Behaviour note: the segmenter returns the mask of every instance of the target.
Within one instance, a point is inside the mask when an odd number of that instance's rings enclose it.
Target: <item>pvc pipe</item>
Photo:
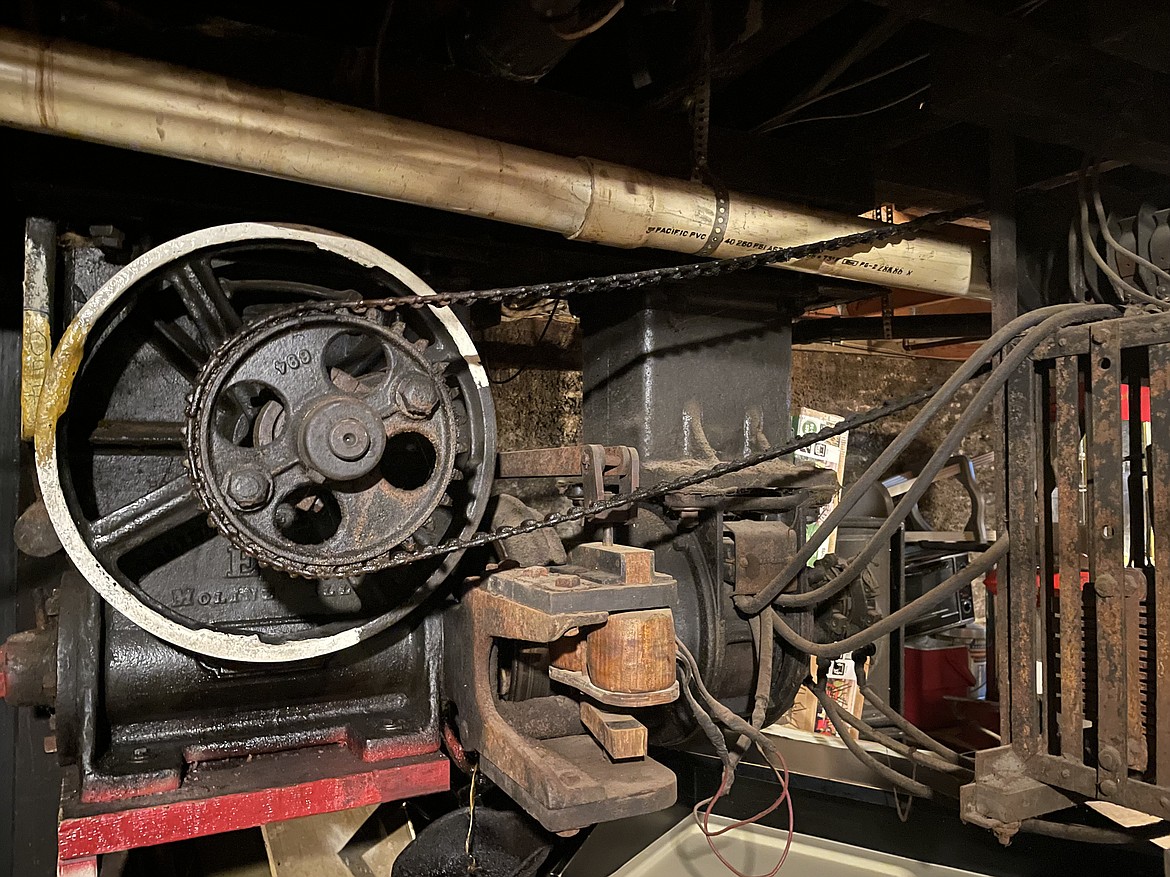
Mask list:
[[[650,247],[697,255],[712,237],[722,242],[707,254],[724,257],[825,239],[874,227],[875,223],[732,192],[722,204],[711,187],[604,162],[559,156],[309,97],[248,85],[218,76],[66,42],[45,42],[18,31],[0,29],[0,123],[4,124],[557,232],[570,238],[622,247]],[[781,266],[846,279],[946,295],[988,297],[986,248],[922,235],[912,240],[814,258]]]

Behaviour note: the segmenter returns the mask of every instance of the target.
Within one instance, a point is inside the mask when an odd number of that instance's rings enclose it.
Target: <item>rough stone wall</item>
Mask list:
[[[512,378],[493,386],[498,418],[499,448],[505,450],[562,445],[581,441],[581,372],[576,369],[550,369],[542,356],[580,350],[574,321],[567,315],[558,315],[552,332],[545,331],[540,348],[534,347],[515,357],[528,365],[516,376],[518,363],[488,369],[493,382]],[[804,406],[831,413],[847,416],[907,394],[923,386],[940,384],[952,374],[957,363],[938,360],[800,350],[793,352],[792,409]],[[885,476],[920,470],[966,406],[979,384],[973,381],[933,420]],[[850,434],[846,471],[846,484],[858,477],[916,413],[916,408]],[[919,504],[925,518],[937,530],[962,530],[971,510],[965,492],[952,478],[934,485]],[[546,320],[530,316],[522,320],[508,321],[483,333],[484,340],[510,343],[520,347],[535,342]],[[990,411],[963,441],[959,451],[973,458],[995,450],[995,432]],[[994,526],[993,467],[983,467],[977,473],[984,488],[988,524]]]
[[[908,394],[926,385],[939,385],[954,372],[957,362],[859,354],[794,350],[792,398],[793,410],[801,406],[847,416]],[[977,380],[964,387],[954,401],[932,421],[885,476],[920,470],[964,410],[980,384]],[[845,484],[857,478],[918,411],[917,407],[850,433],[846,463]],[[970,513],[970,504],[962,487],[952,478],[932,486],[919,505],[926,520],[939,530],[962,530]],[[996,434],[990,410],[964,439],[958,452],[975,457],[995,450]],[[976,471],[985,498],[988,525],[995,527],[994,467],[985,467]]]

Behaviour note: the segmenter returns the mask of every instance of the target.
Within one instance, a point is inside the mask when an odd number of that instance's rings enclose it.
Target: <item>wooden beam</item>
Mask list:
[[[630,716],[601,711],[588,702],[581,702],[581,721],[613,759],[618,760],[643,757],[647,754],[648,740],[647,728]]]

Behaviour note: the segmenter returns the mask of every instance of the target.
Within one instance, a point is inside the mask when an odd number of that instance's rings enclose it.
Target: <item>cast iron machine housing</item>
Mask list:
[[[360,781],[364,797],[330,799],[329,808],[444,788],[449,780],[439,750],[444,712],[484,773],[550,831],[571,832],[596,822],[657,810],[675,801],[675,775],[648,756],[648,744],[680,744],[696,730],[692,713],[677,703],[676,642],[685,646],[715,696],[742,715],[750,711],[759,647],[734,600],[756,595],[802,545],[807,522],[837,486],[833,475],[781,462],[594,516],[579,533],[502,539],[497,566],[472,569],[465,588],[456,587],[460,551],[442,547],[474,535],[489,504],[496,462],[492,400],[476,351],[452,309],[427,306],[428,287],[397,262],[356,241],[311,229],[244,223],[195,232],[149,251],[120,270],[83,242],[65,251],[63,284],[79,293],[40,396],[35,435],[42,499],[26,512],[17,536],[27,554],[67,556],[39,629],[8,644],[9,699],[55,708],[67,829],[128,812],[143,826],[165,807],[273,791],[287,777]],[[656,482],[786,442],[790,316],[751,298],[720,310],[676,295],[641,297],[603,323],[586,313],[586,432],[627,442],[509,452],[498,457],[499,481],[570,479],[577,503],[636,491],[644,469]],[[807,658],[780,645],[771,661],[767,721],[786,710],[808,671]],[[521,524],[540,514],[497,487],[492,526]],[[391,767],[416,768],[409,788],[385,778]],[[791,622],[811,634],[814,615],[802,611]],[[441,589],[458,598],[442,614]]]
[[[441,622],[418,607],[446,581],[459,559],[455,553],[403,569],[388,569],[387,560],[400,545],[425,545],[476,531],[486,503],[494,461],[494,414],[487,382],[465,330],[449,309],[322,311],[287,317],[291,305],[428,294],[425,284],[399,264],[358,241],[309,229],[247,223],[199,231],[150,251],[121,270],[84,241],[64,251],[62,289],[49,290],[73,324],[62,345],[75,344],[77,376],[50,372],[36,447],[43,499],[26,512],[16,538],[25,552],[50,556],[46,585],[57,586],[39,629],[10,643],[5,678],[21,682],[8,699],[55,709],[57,752],[65,770],[61,848],[68,858],[72,831],[126,812],[167,828],[166,806],[229,800],[233,794],[270,796],[236,808],[282,806],[269,790],[306,782],[333,781],[315,792],[325,809],[446,788],[449,777],[440,749]],[[70,565],[52,551],[63,543]]]

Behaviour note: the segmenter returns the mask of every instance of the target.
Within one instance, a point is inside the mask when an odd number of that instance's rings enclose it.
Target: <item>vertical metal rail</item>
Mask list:
[[[1150,385],[1152,450],[1150,464],[1150,485],[1152,520],[1154,535],[1154,578],[1150,656],[1153,663],[1150,674],[1153,680],[1154,698],[1153,702],[1156,782],[1158,786],[1170,786],[1170,562],[1170,486],[1170,344],[1155,344],[1149,348],[1149,381]]]
[[[1007,449],[1007,507],[1012,539],[1007,580],[1009,637],[1000,637],[1011,641],[1010,674],[1012,694],[1010,708],[1012,743],[1021,753],[1030,754],[1036,751],[1040,736],[1037,691],[1036,652],[1037,559],[1038,555],[1036,493],[1041,480],[1037,471],[1036,378],[1034,366],[1029,362],[1009,378],[1006,386],[1005,411],[1009,423],[1017,427],[1006,432],[1013,437]]]
[[[1126,778],[1128,761],[1128,687],[1127,682],[1125,589],[1122,560],[1123,535],[1122,464],[1123,449],[1120,420],[1120,389],[1121,349],[1116,329],[1107,325],[1094,326],[1090,333],[1088,458],[1090,465],[1089,565],[1095,600],[1097,668],[1097,756],[1099,789],[1106,798],[1115,795]]]
[[[1052,504],[1055,481],[1052,459],[1052,428],[1048,414],[1052,388],[1052,370],[1049,363],[1033,367],[1033,432],[1035,436],[1035,452],[1036,494],[1035,509],[1037,533],[1037,583],[1038,595],[1034,624],[1036,653],[1033,659],[1037,666],[1037,687],[1041,696],[1038,700],[1037,751],[1047,753],[1055,751],[1057,736],[1058,695],[1059,685],[1055,655],[1058,648],[1058,631],[1054,614],[1055,602],[1058,598],[1055,582],[1057,567],[1053,535]]]
[[[1057,560],[1060,578],[1059,599],[1059,660],[1060,704],[1059,721],[1060,755],[1079,763],[1083,758],[1083,734],[1084,694],[1082,676],[1083,655],[1082,650],[1083,629],[1080,534],[1081,528],[1081,506],[1079,486],[1083,480],[1079,453],[1081,438],[1079,358],[1066,356],[1056,359],[1053,382],[1055,410],[1053,467],[1059,484],[1057,491]]]

